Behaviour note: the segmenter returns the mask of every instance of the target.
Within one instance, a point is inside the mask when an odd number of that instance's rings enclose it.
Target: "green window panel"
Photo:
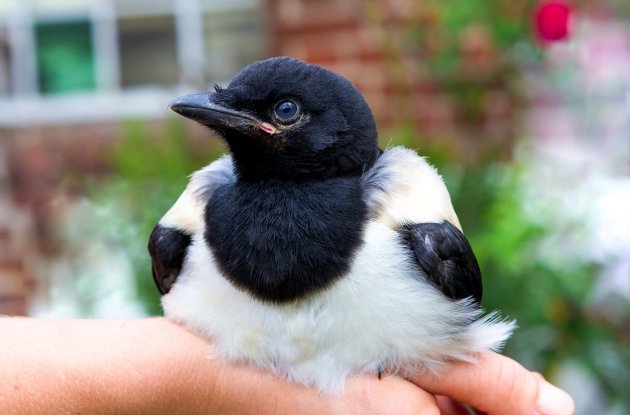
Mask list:
[[[94,57],[91,24],[85,20],[76,22],[52,23],[40,23],[35,26],[35,39],[37,46],[37,58],[38,90],[44,94],[62,93],[83,90],[94,90],[96,86]]]

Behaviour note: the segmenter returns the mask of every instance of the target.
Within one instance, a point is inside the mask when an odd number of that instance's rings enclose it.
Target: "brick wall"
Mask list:
[[[32,234],[33,227],[28,210],[21,209],[13,202],[5,147],[0,144],[0,315],[24,315],[26,311],[26,299],[32,284],[32,276],[29,269],[28,253],[31,252]]]
[[[27,253],[29,243],[23,239],[30,234],[31,229],[28,215],[16,209],[14,205],[9,205],[5,199],[0,204],[0,247],[0,315],[26,315],[26,300],[33,282],[32,274],[28,268]]]
[[[266,0],[270,22],[271,54],[276,55],[287,55],[322,65],[349,78],[363,92],[379,121],[386,122],[399,121],[401,117],[410,115],[393,103],[401,99],[411,89],[424,87],[421,75],[413,67],[405,68],[405,63],[400,50],[393,50],[395,44],[392,38],[396,37],[396,26],[390,25],[390,32],[386,32],[386,26],[381,15],[380,2],[368,2],[329,0],[320,1],[308,0]]]

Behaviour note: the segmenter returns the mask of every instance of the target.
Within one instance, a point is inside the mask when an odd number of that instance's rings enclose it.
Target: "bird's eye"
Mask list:
[[[274,110],[274,115],[277,121],[284,124],[290,123],[294,121],[299,117],[300,113],[300,109],[299,105],[295,102],[291,100],[283,100],[277,104]]]

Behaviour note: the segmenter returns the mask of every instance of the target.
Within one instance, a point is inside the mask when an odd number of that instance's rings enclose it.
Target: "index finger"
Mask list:
[[[493,352],[485,352],[477,355],[477,363],[459,362],[452,363],[444,374],[436,376],[427,372],[413,375],[408,379],[421,388],[435,394],[447,395],[460,402],[468,404],[489,414],[529,414],[554,415],[570,415],[574,413],[574,402],[567,393],[545,381],[542,377],[529,371],[515,361],[511,359]]]

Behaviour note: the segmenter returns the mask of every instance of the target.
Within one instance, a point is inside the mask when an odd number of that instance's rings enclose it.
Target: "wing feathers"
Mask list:
[[[154,228],[149,239],[148,248],[152,261],[152,272],[154,280],[162,296],[167,293],[175,282],[181,270],[186,255],[187,249],[191,242],[191,236],[177,229],[163,226],[159,224]]]
[[[469,243],[461,231],[448,221],[444,221],[440,223],[424,223],[405,226],[405,238],[413,252],[418,263],[427,276],[429,281],[447,296],[455,300],[472,297],[478,302],[481,302],[482,292],[481,273],[475,256]]]
[[[148,247],[152,262],[152,271],[154,280],[161,294],[165,295],[176,281],[185,259],[193,235],[204,231],[204,211],[206,203],[216,189],[225,184],[233,182],[235,178],[231,156],[224,156],[192,175],[190,182],[183,193],[154,229],[149,239]]]

